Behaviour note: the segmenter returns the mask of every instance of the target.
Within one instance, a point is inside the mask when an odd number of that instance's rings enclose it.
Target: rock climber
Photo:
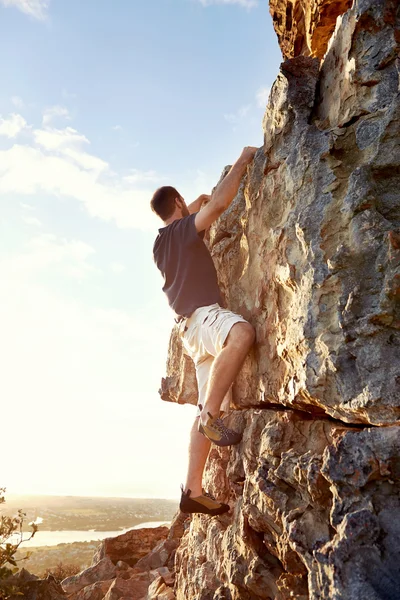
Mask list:
[[[245,147],[240,156],[224,179],[218,185],[211,196],[204,194],[188,206],[176,189],[170,186],[163,186],[154,193],[150,206],[165,224],[160,229],[153,248],[154,261],[164,278],[163,289],[175,314],[184,348],[194,361],[198,386],[198,410],[190,435],[188,469],[186,483],[182,490],[180,505],[181,512],[217,515],[229,511],[229,506],[216,500],[202,490],[202,478],[211,443],[223,446],[238,444],[241,439],[241,434],[226,427],[221,417],[230,407],[231,387],[255,339],[255,329],[243,317],[223,308],[215,267],[211,256],[203,240],[205,232],[229,206],[237,194],[241,180],[258,148]]]

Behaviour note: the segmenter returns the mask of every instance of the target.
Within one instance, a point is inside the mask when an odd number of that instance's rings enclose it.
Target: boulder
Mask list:
[[[139,559],[145,556],[162,540],[167,538],[169,531],[168,527],[158,527],[154,528],[146,528],[131,530],[121,535],[103,540],[93,558],[92,564],[96,564],[106,556],[116,565],[119,561],[125,562],[128,566],[133,567]]]
[[[134,578],[127,580],[118,578],[114,580],[104,598],[104,600],[119,600],[123,598],[128,598],[131,600],[141,600],[146,595],[150,582]]]
[[[111,580],[100,581],[88,585],[76,592],[68,595],[68,600],[103,600],[104,596],[105,596],[114,580],[110,579]]]
[[[162,576],[158,577],[149,587],[147,597],[146,595],[146,600],[176,600],[176,596],[171,588],[167,586]]]
[[[67,594],[72,594],[88,586],[97,582],[110,580],[116,576],[116,567],[107,555],[94,565],[76,575],[70,576],[62,581],[62,587]]]

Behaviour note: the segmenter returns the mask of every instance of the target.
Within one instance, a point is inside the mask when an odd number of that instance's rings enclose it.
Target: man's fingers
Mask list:
[[[248,146],[243,149],[242,156],[248,163],[252,161],[258,149],[259,148]]]
[[[258,149],[257,147],[253,147],[249,146],[248,148],[247,146],[247,149],[249,153],[250,154],[254,156],[256,153]]]

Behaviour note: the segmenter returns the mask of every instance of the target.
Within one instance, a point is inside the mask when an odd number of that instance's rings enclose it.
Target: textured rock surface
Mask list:
[[[175,600],[175,595],[172,589],[165,583],[164,579],[160,576],[149,586],[148,593],[145,600]]]
[[[400,211],[399,202],[400,176],[399,29],[399,8],[394,0],[378,3],[361,1],[342,19],[321,70],[316,59],[300,57],[285,62],[272,89],[264,120],[265,141],[263,151],[259,151],[245,187],[211,231],[209,243],[227,305],[250,320],[257,330],[257,344],[245,367],[236,387],[235,401],[238,408],[276,404],[328,415],[348,422],[381,425],[398,424],[400,416]],[[167,377],[163,383],[163,398],[195,402],[193,363],[185,356],[184,368],[180,369],[181,347],[174,331],[170,351]],[[188,389],[183,384],[182,373],[188,374]],[[370,33],[371,21],[374,25],[373,38]]]
[[[290,55],[305,54],[285,61],[273,87],[264,119],[264,142],[235,201],[210,231],[208,240],[227,306],[246,317],[256,327],[257,341],[234,388],[234,409],[228,421],[245,432],[242,443],[234,449],[212,449],[207,468],[207,488],[222,501],[229,501],[233,511],[219,518],[194,517],[175,554],[177,600],[268,599],[371,600],[400,598],[400,503],[400,79],[400,6],[397,0],[356,0],[353,7],[339,18],[323,63],[310,43]],[[193,365],[182,353],[176,331],[172,333],[167,371],[161,390],[164,400],[195,403],[197,395]],[[334,2],[305,3],[295,3],[297,24],[301,21],[300,8],[311,17],[312,27],[304,26],[313,39]]]
[[[135,530],[131,530],[124,534],[111,538],[107,538],[100,544],[98,549],[93,558],[92,565],[97,565],[103,558],[108,557],[115,565],[118,561],[122,561],[130,566],[134,566],[138,560],[147,555],[156,545],[160,541],[166,538],[169,532],[168,527],[159,527],[155,528],[144,528]]]
[[[330,420],[307,417],[298,411],[249,410],[232,415],[230,423],[245,433],[240,447],[221,451],[214,448],[208,471],[208,487],[222,499],[230,502],[233,511],[217,520],[195,515],[177,553],[177,598],[254,600],[260,598],[287,599],[291,598],[358,599],[400,598],[400,581],[397,567],[400,559],[400,434],[398,428],[349,428]]]
[[[149,584],[147,581],[136,580],[136,578],[128,579],[117,578],[113,582],[103,600],[118,600],[122,598],[129,598],[133,600],[138,600],[146,596]]]
[[[192,361],[184,352],[178,333],[178,329],[176,327],[172,332],[170,340],[167,363],[167,377],[162,379],[160,393],[163,400],[180,403],[181,404],[189,403],[196,404],[197,400],[197,383]]]
[[[327,49],[328,43],[335,28],[337,18],[352,6],[352,0],[270,0],[270,12],[284,58],[293,58],[300,55],[323,58]]]
[[[66,593],[71,594],[77,592],[83,588],[99,581],[104,581],[113,579],[116,575],[116,569],[113,563],[108,556],[106,556],[94,565],[78,574],[64,579],[62,583],[62,586]]]
[[[113,582],[113,580],[106,580],[102,581],[99,581],[95,583],[88,585],[80,590],[79,592],[73,594],[72,597],[75,600],[102,600]]]
[[[174,561],[176,551],[185,526],[186,516],[178,512],[171,523],[171,527],[146,528],[130,531],[114,538],[108,538],[101,543],[93,558],[92,566],[75,576],[64,579],[60,588],[62,594],[67,594],[69,600],[117,600],[121,599],[132,600],[144,600],[148,597],[163,600],[175,600],[173,589],[175,581]]]

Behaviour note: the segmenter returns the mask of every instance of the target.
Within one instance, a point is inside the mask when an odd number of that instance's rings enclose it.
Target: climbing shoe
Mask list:
[[[242,434],[228,428],[224,424],[221,418],[217,417],[213,417],[208,411],[208,417],[207,423],[203,425],[199,416],[199,421],[198,430],[213,443],[220,446],[228,446],[238,444],[242,438]],[[200,410],[202,409],[200,405]]]
[[[181,487],[182,494],[180,504],[180,510],[184,513],[200,513],[213,516],[220,515],[230,510],[229,505],[216,501],[210,494],[206,493],[200,496],[192,498],[190,488],[185,493]]]

